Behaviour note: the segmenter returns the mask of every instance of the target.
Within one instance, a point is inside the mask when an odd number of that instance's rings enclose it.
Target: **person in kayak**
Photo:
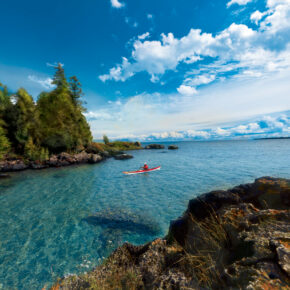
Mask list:
[[[144,163],[144,166],[142,167],[144,170],[148,170],[149,168],[147,164],[148,163]]]

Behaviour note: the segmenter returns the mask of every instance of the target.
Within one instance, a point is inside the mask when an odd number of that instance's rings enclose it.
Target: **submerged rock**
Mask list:
[[[163,149],[166,147],[164,145],[158,144],[150,144],[146,146],[145,145],[145,149]]]
[[[99,225],[105,227],[127,231],[143,233],[147,233],[153,235],[158,234],[160,230],[158,223],[152,218],[143,214],[137,213],[130,210],[118,209],[110,209],[98,212],[84,219],[84,221],[92,225]]]
[[[159,239],[142,246],[136,246],[126,243],[114,251],[104,264],[97,267],[92,271],[80,277],[68,278],[62,280],[58,286],[62,289],[87,289],[91,287],[109,289],[289,289],[290,273],[290,219],[289,198],[290,180],[267,177],[263,177],[250,184],[240,185],[226,191],[214,191],[202,195],[190,201],[187,209],[181,217],[172,223],[167,238]],[[87,223],[111,227],[113,229],[127,228],[146,230],[152,223],[145,221],[138,215],[121,211],[112,210],[108,212],[104,211],[87,218]]]

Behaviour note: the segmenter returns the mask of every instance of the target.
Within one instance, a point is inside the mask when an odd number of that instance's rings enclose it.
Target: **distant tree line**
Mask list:
[[[10,93],[6,87],[0,83],[0,158],[2,158],[7,154],[14,154],[21,155],[30,160],[43,160],[47,158],[50,153],[58,153],[62,151],[74,151],[81,150],[92,142],[92,135],[88,124],[83,114],[85,110],[82,103],[81,98],[83,94],[80,83],[74,75],[67,81],[63,66],[59,63],[55,68],[55,73],[52,84],[56,86],[51,92],[42,92],[35,103],[33,99],[24,88],[20,88],[15,94]]]

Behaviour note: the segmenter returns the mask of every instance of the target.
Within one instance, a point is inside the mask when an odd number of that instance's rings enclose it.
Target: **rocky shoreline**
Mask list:
[[[108,158],[114,157],[114,159],[119,160],[125,160],[133,158],[133,156],[122,151],[111,149],[113,150],[107,151],[100,151],[92,147],[91,147],[81,152],[74,154],[70,154],[66,152],[63,152],[59,154],[50,156],[49,159],[41,162],[39,161],[32,161],[26,160],[22,158],[15,158],[0,160],[0,178],[6,178],[8,175],[3,173],[11,172],[15,172],[24,170],[29,169],[42,169],[52,167],[60,167],[79,164],[83,164],[87,163],[92,164],[98,163]],[[165,148],[164,145],[156,144],[150,144],[145,147],[145,149],[161,149]],[[125,149],[128,150],[137,150],[144,149],[139,142],[135,142],[135,149]],[[169,145],[167,149],[178,149],[177,145]]]
[[[92,164],[97,163],[105,159],[106,156],[98,154],[94,154],[83,151],[83,152],[76,154],[71,154],[64,152],[57,155],[53,155],[47,160],[42,162],[36,161],[29,161],[21,159],[9,160],[0,161],[0,172],[11,172],[20,171],[28,169],[42,169],[52,167],[59,167],[72,165],[77,164],[91,163]]]
[[[221,190],[209,192],[189,201],[188,207],[183,216],[171,223],[168,235],[164,239],[159,239],[142,246],[135,246],[127,243],[115,250],[105,262],[87,274],[75,275],[60,280],[52,289],[289,289],[290,281],[290,180],[270,177],[263,177],[250,184],[240,185],[226,191]]]

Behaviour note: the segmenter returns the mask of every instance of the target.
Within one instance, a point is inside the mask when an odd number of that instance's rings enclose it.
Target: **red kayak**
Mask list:
[[[145,173],[157,170],[160,170],[161,166],[157,166],[159,167],[152,168],[145,170],[144,169],[135,171],[128,171],[128,172],[126,171],[122,173],[129,175],[134,174],[136,174]]]

